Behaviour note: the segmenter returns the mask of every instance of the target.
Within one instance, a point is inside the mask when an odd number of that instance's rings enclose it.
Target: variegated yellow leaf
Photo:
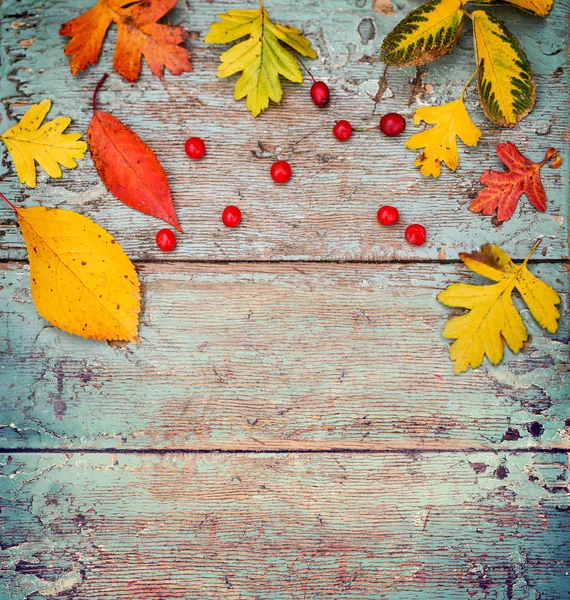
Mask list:
[[[484,11],[478,10],[472,13],[476,54],[478,87],[481,105],[487,117],[496,124],[506,127],[513,127],[533,109],[536,95],[535,82],[529,62],[519,43],[502,22]]]
[[[380,56],[382,61],[390,65],[403,66],[418,66],[428,63],[449,52],[456,41],[462,28],[464,15],[461,0],[430,0],[407,15],[387,36],[382,44]]]
[[[532,14],[542,17],[546,17],[552,9],[554,0],[464,0],[464,5],[468,2],[472,4],[483,5],[490,5],[503,4],[515,6]]]

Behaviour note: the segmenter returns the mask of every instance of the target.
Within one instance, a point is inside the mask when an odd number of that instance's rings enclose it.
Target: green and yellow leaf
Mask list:
[[[390,65],[401,66],[418,66],[428,63],[449,52],[456,41],[462,28],[464,15],[461,0],[431,0],[410,12],[387,36],[382,45],[380,55],[382,61]]]
[[[246,40],[240,42],[224,52],[220,56],[221,64],[218,70],[218,77],[223,78],[242,72],[241,76],[236,85],[234,97],[238,101],[246,96],[246,105],[253,115],[257,116],[268,107],[269,101],[279,102],[282,97],[282,89],[279,77],[280,75],[296,83],[302,83],[302,74],[296,59],[282,44],[286,44],[304,56],[316,59],[316,53],[311,47],[310,42],[302,35],[302,31],[293,27],[276,24],[271,21],[265,7],[254,10],[234,10],[218,15],[222,20],[211,25],[210,30],[204,41],[208,43],[226,44],[247,36]]]
[[[71,169],[77,166],[76,159],[82,159],[87,148],[86,143],[80,140],[81,133],[63,133],[72,120],[68,117],[59,117],[42,125],[44,119],[51,107],[51,100],[46,99],[30,107],[19,123],[7,130],[0,138],[5,144],[12,158],[20,182],[34,188],[37,183],[35,162],[51,177],[60,178],[62,174],[60,165]]]
[[[542,17],[546,17],[552,9],[554,0],[465,0],[464,5],[468,2],[472,4],[483,5],[495,5],[499,4],[515,6],[529,13]]]
[[[484,11],[478,10],[472,13],[475,42],[475,49],[478,70],[477,74],[479,95],[482,108],[489,119],[500,126],[513,127],[533,109],[536,95],[535,82],[529,62],[517,39],[509,31],[502,22]]]
[[[437,296],[438,300],[447,306],[468,309],[467,313],[449,320],[445,326],[442,335],[455,341],[451,346],[449,352],[456,374],[465,371],[470,367],[475,368],[481,366],[485,354],[492,364],[497,364],[503,359],[503,340],[514,353],[518,353],[528,338],[528,332],[511,299],[512,292],[516,289],[521,295],[533,316],[541,327],[554,334],[557,330],[560,313],[556,307],[561,300],[557,292],[527,270],[527,262],[537,244],[533,248],[522,265],[515,265],[508,255],[496,246],[487,243],[477,252],[460,254],[460,258],[470,270],[495,282],[490,285],[452,284]]]

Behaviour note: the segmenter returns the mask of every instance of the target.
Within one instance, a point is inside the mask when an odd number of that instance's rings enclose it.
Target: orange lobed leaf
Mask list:
[[[155,155],[139,136],[110,113],[95,109],[95,94],[106,76],[99,83],[94,95],[94,113],[87,130],[87,138],[92,157],[101,179],[109,191],[122,202],[135,209],[163,220],[182,232],[176,216],[169,186],[165,171]]]
[[[173,75],[180,75],[184,72],[192,71],[188,50],[179,45],[188,38],[189,34],[182,27],[156,23],[177,4],[177,0],[136,0],[132,2],[125,0],[98,0],[97,4],[91,9],[61,26],[60,34],[72,38],[65,47],[64,52],[70,58],[70,71],[74,74],[97,62],[106,33],[112,22],[117,23],[118,31],[114,60],[114,67],[117,72],[131,82],[138,78],[141,66],[141,57],[144,56],[153,74],[159,78],[163,78],[165,66]]]
[[[543,161],[536,163],[531,161],[521,154],[515,144],[509,142],[497,145],[496,151],[500,159],[510,171],[500,172],[487,170],[481,175],[480,182],[488,187],[479,191],[477,197],[471,202],[469,209],[473,212],[479,212],[487,216],[492,215],[497,209],[497,220],[501,222],[511,218],[522,194],[526,194],[530,202],[539,211],[543,213],[546,209],[546,194],[540,176],[540,169],[550,160],[555,159],[550,168],[558,168],[562,162],[557,150],[551,148],[547,150]]]

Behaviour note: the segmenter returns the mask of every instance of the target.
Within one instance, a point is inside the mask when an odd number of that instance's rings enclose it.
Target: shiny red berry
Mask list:
[[[201,138],[195,137],[191,137],[186,141],[185,146],[185,150],[188,156],[193,159],[200,159],[205,155],[206,151],[206,147],[204,142]]]
[[[383,115],[380,121],[379,129],[387,136],[391,137],[396,136],[400,134],[405,130],[406,124],[404,117],[397,113],[388,113]]]
[[[324,82],[320,81],[316,81],[312,86],[310,91],[311,97],[315,105],[317,105],[320,109],[328,105],[330,98],[330,92],[328,86]]]
[[[408,226],[405,232],[405,238],[409,243],[414,245],[419,246],[423,245],[426,239],[426,230],[422,225],[418,224],[413,224]]]
[[[236,206],[230,205],[225,208],[222,214],[222,221],[225,226],[233,228],[238,226],[241,222],[242,217],[240,209]]]
[[[291,167],[287,161],[281,160],[272,164],[270,171],[271,178],[278,184],[283,184],[287,182],[291,178],[292,172]]]
[[[175,248],[176,244],[176,238],[174,233],[168,228],[164,228],[159,231],[156,235],[156,244],[162,251],[166,252],[170,252]]]
[[[377,216],[379,223],[385,226],[390,226],[396,223],[399,217],[399,213],[397,209],[392,206],[386,205],[380,207],[377,212]]]
[[[341,141],[346,141],[351,137],[352,133],[352,126],[348,121],[344,120],[339,120],[335,125],[333,129],[333,133],[336,138]]]

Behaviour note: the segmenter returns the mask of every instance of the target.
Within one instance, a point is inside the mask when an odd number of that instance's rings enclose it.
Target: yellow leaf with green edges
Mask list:
[[[282,89],[279,77],[280,75],[296,83],[302,83],[302,74],[296,59],[282,44],[286,44],[304,56],[316,59],[316,52],[311,48],[310,41],[302,36],[302,31],[293,27],[276,24],[271,21],[263,5],[258,10],[234,10],[218,15],[222,20],[211,25],[210,30],[204,41],[208,43],[226,44],[247,36],[247,38],[221,54],[218,77],[223,78],[242,72],[242,74],[236,85],[234,97],[238,101],[246,96],[246,106],[255,117],[268,107],[269,101],[279,102],[282,97]]]
[[[517,39],[509,31],[502,22],[484,11],[478,10],[472,13],[476,55],[478,87],[481,105],[487,117],[496,124],[506,127],[513,127],[533,109],[536,95],[535,82],[529,62]]]
[[[546,17],[551,11],[553,6],[554,0],[465,0],[464,4],[468,3],[480,5],[496,5],[498,4],[514,6],[532,14],[542,17]]]
[[[531,313],[541,327],[554,334],[557,330],[560,313],[557,307],[561,300],[557,292],[530,272],[527,267],[528,260],[538,244],[534,246],[522,265],[517,265],[497,246],[486,244],[477,252],[460,254],[460,258],[470,270],[495,282],[489,285],[452,284],[437,296],[438,300],[447,306],[468,309],[468,313],[449,319],[442,333],[443,337],[455,340],[449,351],[456,373],[479,367],[485,355],[493,365],[499,364],[503,357],[503,340],[514,353],[518,353],[528,338],[528,332],[510,296],[515,289],[519,292]]]
[[[463,94],[458,100],[439,106],[418,108],[414,115],[414,124],[417,125],[422,121],[435,126],[414,135],[406,141],[405,146],[411,149],[424,149],[415,161],[415,165],[421,167],[421,171],[424,176],[439,177],[442,163],[452,170],[457,168],[459,161],[456,138],[459,137],[467,146],[476,146],[482,133],[472,121],[464,105]]]
[[[461,0],[431,0],[410,12],[385,38],[381,48],[380,55],[382,61],[390,65],[401,66],[418,66],[428,63],[449,52],[456,41],[462,29],[464,15]]]
[[[33,189],[37,184],[35,161],[51,177],[59,178],[63,175],[59,165],[72,169],[78,166],[74,159],[82,159],[87,148],[86,143],[80,140],[81,133],[63,133],[72,120],[68,117],[60,117],[40,125],[51,108],[51,100],[45,99],[38,104],[33,105],[16,125],[6,131],[0,138],[5,143],[14,163],[19,180]]]

